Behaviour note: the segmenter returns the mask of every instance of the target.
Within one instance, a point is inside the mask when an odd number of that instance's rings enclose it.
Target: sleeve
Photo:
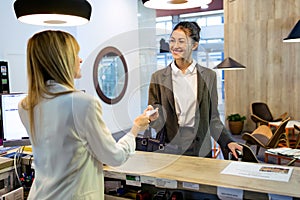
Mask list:
[[[135,153],[135,138],[133,134],[129,132],[122,137],[118,142],[114,139],[110,131],[106,125],[103,119],[102,114],[102,108],[100,103],[97,99],[93,99],[87,107],[87,109],[81,112],[78,110],[77,111],[78,116],[75,124],[79,124],[79,128],[77,125],[76,129],[79,130],[81,136],[86,140],[86,144],[88,149],[96,158],[96,159],[105,164],[113,166],[118,166],[124,163],[129,157],[131,155]],[[79,109],[75,107],[72,109]]]
[[[155,108],[153,109],[158,108],[159,116],[159,118],[155,120],[156,121],[150,123],[150,127],[154,128],[157,131],[155,132],[159,132],[163,127],[165,123],[165,121],[164,117],[166,114],[163,109],[162,105],[161,94],[160,86],[157,80],[157,76],[156,74],[152,74],[149,88],[148,93],[148,105],[151,105]]]
[[[222,148],[227,148],[227,144],[234,141],[232,137],[230,132],[229,132],[221,121],[218,109],[218,102],[217,83],[217,79],[216,74],[217,73],[213,72],[211,82],[211,88],[208,89],[210,89],[211,97],[211,115],[210,128],[212,137],[215,139]]]

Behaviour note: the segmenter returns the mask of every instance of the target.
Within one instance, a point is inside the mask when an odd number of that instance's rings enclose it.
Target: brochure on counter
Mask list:
[[[276,181],[288,182],[292,173],[293,169],[293,167],[284,166],[270,165],[264,165],[252,163],[244,162],[232,162],[220,173],[222,174],[226,174],[239,176],[269,180]]]

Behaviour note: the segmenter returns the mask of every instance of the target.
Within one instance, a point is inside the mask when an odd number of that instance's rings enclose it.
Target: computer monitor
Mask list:
[[[1,104],[1,128],[2,132],[3,144],[4,147],[19,146],[23,146],[30,145],[30,142],[28,134],[19,116],[18,109],[18,103],[28,94],[22,93],[17,93],[13,94],[1,94],[0,102]]]

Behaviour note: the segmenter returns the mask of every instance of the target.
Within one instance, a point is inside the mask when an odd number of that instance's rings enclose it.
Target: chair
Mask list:
[[[242,139],[246,142],[245,144],[249,146],[252,145],[256,145],[256,155],[258,155],[260,147],[262,147],[266,149],[272,148],[276,148],[280,142],[284,141],[287,145],[288,143],[288,138],[286,137],[286,133],[285,128],[290,118],[287,118],[287,119],[283,121],[275,131],[273,134],[269,126],[263,125],[261,125],[251,133],[245,133],[242,135]]]
[[[268,125],[269,122],[273,121],[282,121],[288,117],[288,113],[286,112],[281,115],[277,118],[274,118],[267,104],[262,102],[255,102],[253,103],[252,103],[250,108],[251,112],[250,114],[251,116],[252,121],[256,123],[256,128],[257,128],[261,125]]]
[[[299,131],[298,132],[298,135],[296,139],[294,148],[296,149],[296,147],[297,149],[300,143],[300,127],[296,125],[294,125],[295,130]]]
[[[259,161],[254,153],[250,147],[245,144],[239,143],[239,145],[243,146],[243,150],[241,160],[239,161],[248,162],[258,163],[261,161]],[[238,160],[234,157],[232,157],[231,160]]]
[[[250,147],[247,145],[239,143],[239,144],[243,146],[243,150],[242,157],[240,161],[244,162],[261,163],[262,163],[262,162],[258,160],[256,156]],[[291,161],[286,164],[286,166],[293,166],[294,164],[297,160],[298,159],[292,159]],[[239,161],[236,158],[232,157],[231,160]],[[300,128],[299,129],[300,131]]]
[[[241,159],[239,160],[245,162],[250,162],[259,163],[259,161],[256,156],[253,152],[251,148],[245,144],[239,143],[238,144],[242,146],[243,146],[243,150]],[[233,155],[232,156],[230,151],[227,147],[226,149],[223,149],[222,151],[224,158],[224,159],[229,160],[236,160],[237,162],[238,158],[237,160]]]

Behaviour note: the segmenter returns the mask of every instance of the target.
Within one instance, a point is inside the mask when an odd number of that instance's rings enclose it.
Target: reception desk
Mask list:
[[[158,180],[165,180],[167,188],[182,190],[186,190],[198,192],[202,192],[212,194],[217,194],[220,188],[228,188],[242,190],[244,199],[268,199],[268,194],[273,194],[300,198],[300,168],[296,167],[292,167],[292,173],[288,181],[289,182],[260,179],[220,173],[232,162],[239,162],[235,161],[221,160],[205,158],[185,156],[146,152],[140,152],[138,151],[123,165],[119,167],[104,166],[104,173],[105,177],[121,180],[126,180],[128,176],[134,176],[138,177],[134,184],[143,183],[156,185]],[[260,165],[269,166],[278,166],[276,165],[250,163],[254,166]]]
[[[0,199],[2,199],[2,195],[3,195],[13,190],[15,186],[16,181],[16,177],[14,167],[13,159],[8,158],[4,157],[0,157]]]

